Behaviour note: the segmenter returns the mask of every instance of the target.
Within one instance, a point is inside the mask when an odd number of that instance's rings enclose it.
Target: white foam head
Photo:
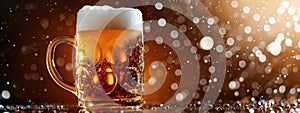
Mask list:
[[[142,14],[139,9],[127,8],[114,8],[106,5],[104,6],[85,6],[78,11],[77,16],[77,22],[76,27],[77,31],[96,30],[113,29],[134,30],[142,31],[143,29],[143,25]]]

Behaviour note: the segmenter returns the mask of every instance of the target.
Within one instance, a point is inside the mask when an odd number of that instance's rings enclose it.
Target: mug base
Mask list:
[[[87,113],[83,111],[87,111],[93,113],[108,113],[106,112],[113,113],[121,113],[119,112],[126,113],[138,113],[143,111],[140,109],[142,106],[142,104],[134,104],[125,106],[114,101],[104,101],[106,102],[100,101],[79,101],[78,103],[79,107],[81,107],[80,113]]]

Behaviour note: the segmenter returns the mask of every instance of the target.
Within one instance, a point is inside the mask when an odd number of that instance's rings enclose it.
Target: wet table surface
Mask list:
[[[234,112],[251,112],[249,113],[258,112],[300,112],[300,108],[298,103],[290,104],[276,104],[278,105],[272,104],[274,105],[267,103],[258,103],[256,104],[237,104],[233,105],[225,104],[218,104],[214,105],[210,104],[190,104],[183,106],[171,105],[173,104],[167,105],[161,104],[156,106],[152,105],[145,105],[140,109],[135,109],[113,108],[98,108],[93,110],[89,110],[83,109],[76,105],[75,104],[71,105],[55,104],[33,105],[1,105],[0,103],[0,112],[7,113],[62,113],[90,113],[88,112],[97,113],[151,113],[159,113],[163,112],[170,113],[185,113],[210,112],[223,112],[227,111]]]

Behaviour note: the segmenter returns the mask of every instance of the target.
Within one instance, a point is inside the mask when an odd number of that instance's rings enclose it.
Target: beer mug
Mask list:
[[[46,65],[52,79],[61,87],[75,94],[78,98],[78,105],[85,108],[118,108],[122,107],[127,108],[138,108],[142,106],[143,100],[142,96],[143,92],[144,69],[143,42],[143,25],[142,14],[138,9],[128,8],[113,8],[109,6],[84,6],[77,14],[76,33],[75,38],[66,36],[53,39],[49,44],[46,57]],[[73,73],[75,80],[75,85],[71,85],[62,79],[55,66],[54,57],[55,50],[58,45],[65,43],[71,45],[76,49],[73,52],[73,66],[75,67]]]

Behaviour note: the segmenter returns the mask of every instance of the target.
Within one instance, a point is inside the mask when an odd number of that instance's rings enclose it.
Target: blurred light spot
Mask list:
[[[212,49],[213,45],[214,45],[214,41],[213,41],[212,37],[209,36],[205,36],[201,39],[200,43],[200,47],[205,50],[209,50]]]
[[[279,93],[284,93],[286,90],[286,86],[282,85],[279,87]]]
[[[59,57],[58,59],[57,57],[56,63],[59,67],[63,67],[65,64],[65,59],[63,57]]]
[[[172,91],[173,90],[177,90],[178,86],[178,84],[176,83],[172,83],[171,86]]]
[[[199,24],[200,19],[198,17],[194,17],[193,19],[193,23],[197,24],[198,22]]]
[[[173,47],[177,48],[180,47],[180,41],[178,40],[174,40],[172,43]]]
[[[241,68],[245,68],[246,66],[246,61],[242,60],[240,61],[239,62],[239,67]]]
[[[68,71],[72,71],[73,70],[73,66],[72,63],[68,62],[67,64],[66,62],[65,69]]]
[[[252,28],[250,26],[246,26],[244,29],[244,31],[246,34],[250,34],[252,32]]]
[[[10,97],[10,92],[6,90],[3,90],[2,93],[2,97],[5,99],[9,99]]]
[[[42,18],[40,22],[40,24],[43,28],[44,30],[48,28],[50,24],[49,25],[49,20],[46,18]]]
[[[182,75],[182,71],[180,69],[176,69],[175,72],[176,77],[177,76],[181,76]]]
[[[237,8],[239,4],[238,3],[236,0],[234,0],[231,2],[231,6],[234,8]]]
[[[215,22],[213,18],[209,18],[208,17],[207,22],[209,25],[213,25]]]
[[[163,4],[159,2],[158,1],[155,5],[155,7],[157,10],[161,10],[163,8]]]
[[[260,21],[261,17],[259,14],[255,13],[253,16],[253,20],[256,21]]]
[[[244,6],[243,8],[243,12],[246,14],[250,13],[251,10],[249,6]]]
[[[184,100],[184,95],[182,93],[178,93],[177,95],[176,93],[176,99],[179,103],[180,102]]]
[[[166,26],[166,20],[164,18],[160,18],[158,21],[158,25],[162,27],[165,26]]]
[[[149,85],[154,85],[155,84],[157,80],[156,81],[156,77],[151,77],[148,81]]]
[[[31,64],[30,68],[32,71],[36,71],[38,68],[37,64]]]
[[[157,44],[162,44],[163,42],[163,38],[159,36],[158,37],[157,36],[155,40]]]
[[[235,90],[239,88],[240,87],[240,83],[237,81],[231,81],[230,80],[229,87],[231,90]]]
[[[178,38],[179,34],[177,30],[173,30],[170,32],[170,36],[174,39]]]
[[[234,45],[234,39],[230,37],[230,38],[227,39],[227,44],[230,46]]]

